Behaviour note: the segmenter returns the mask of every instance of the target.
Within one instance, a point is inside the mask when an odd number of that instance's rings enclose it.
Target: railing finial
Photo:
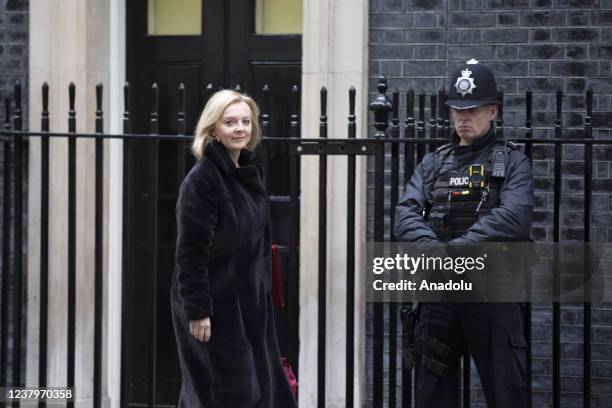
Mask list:
[[[375,138],[382,138],[386,137],[385,131],[388,127],[389,112],[391,112],[392,108],[391,102],[386,94],[388,88],[386,79],[384,76],[380,76],[378,81],[377,88],[380,94],[369,104],[369,109],[374,112],[374,125],[376,129]]]

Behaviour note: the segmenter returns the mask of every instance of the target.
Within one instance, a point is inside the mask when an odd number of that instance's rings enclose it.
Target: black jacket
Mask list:
[[[455,141],[451,144],[426,155],[416,169],[410,181],[406,184],[404,192],[396,207],[395,218],[395,234],[398,240],[419,243],[436,242],[441,240],[423,218],[423,212],[432,202],[432,188],[438,176],[451,170],[463,171],[473,162],[485,162],[491,151],[490,146],[496,142],[494,129],[492,127],[488,134],[468,146],[460,146],[455,133],[453,137]],[[450,241],[452,243],[527,241],[532,223],[533,203],[533,177],[530,163],[526,156],[518,149],[509,147],[506,168],[506,175],[500,189],[500,202],[498,207],[493,209],[468,228],[463,235]]]
[[[195,164],[181,185],[177,208],[177,233],[176,264],[172,290],[172,311],[182,376],[182,386],[179,406],[192,408],[231,407],[291,408],[296,406],[281,364],[270,295],[271,273],[268,202],[260,169],[252,164],[253,153],[243,150],[239,159],[240,168],[236,168],[224,147],[219,142],[212,142],[206,149],[203,158]],[[211,317],[211,340],[203,344],[190,335],[188,321]]]

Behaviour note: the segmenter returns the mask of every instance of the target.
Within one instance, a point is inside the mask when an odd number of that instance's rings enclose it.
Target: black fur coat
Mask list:
[[[177,208],[177,230],[176,265],[172,286],[172,313],[182,376],[182,384],[179,406],[191,408],[293,408],[297,405],[292,395],[281,364],[270,295],[271,283],[271,270],[268,203],[260,169],[251,163],[254,153],[242,150],[239,160],[240,167],[236,168],[224,147],[218,141],[207,145],[203,158],[195,164],[181,185]],[[211,340],[207,343],[200,342],[189,333],[189,320],[196,320],[211,317]]]

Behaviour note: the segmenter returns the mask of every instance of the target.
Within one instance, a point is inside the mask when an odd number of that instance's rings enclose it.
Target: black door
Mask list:
[[[286,137],[289,123],[290,90],[293,85],[299,85],[301,73],[301,35],[255,35],[255,0],[201,0],[201,33],[185,35],[149,35],[148,3],[156,0],[135,0],[127,2],[127,77],[130,87],[131,133],[151,133],[149,118],[152,107],[152,84],[157,83],[159,92],[159,129],[161,134],[177,134],[178,87],[181,82],[186,88],[185,106],[186,134],[192,134],[200,112],[210,92],[206,88],[210,83],[214,89],[239,86],[261,104],[262,89],[267,83],[270,87],[270,137]],[[175,206],[179,183],[194,162],[185,144],[171,141],[131,141],[126,144],[125,176],[127,181],[124,215],[124,276],[122,390],[122,406],[167,406],[176,404],[180,385],[180,379],[170,311],[169,290],[174,263],[175,225]],[[282,246],[288,244],[289,227],[287,223],[289,186],[286,155],[283,149],[270,147],[266,153],[267,182],[271,199],[273,241]],[[282,353],[297,365],[297,305],[279,311],[277,320]],[[289,273],[286,253],[281,252],[281,258],[287,280],[297,279],[297,273]],[[295,287],[290,281],[285,286]]]

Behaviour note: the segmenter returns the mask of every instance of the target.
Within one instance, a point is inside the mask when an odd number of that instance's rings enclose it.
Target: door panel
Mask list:
[[[292,105],[291,87],[295,84],[295,80],[301,73],[300,63],[258,62],[251,63],[250,70],[250,76],[255,89],[253,95],[256,100],[263,101],[263,87],[268,83],[270,90],[270,137],[289,137],[288,131]],[[269,194],[273,196],[282,195],[289,195],[289,175],[287,170],[289,166],[289,157],[287,145],[274,144],[268,147],[267,152],[268,156],[267,171],[267,186]]]

